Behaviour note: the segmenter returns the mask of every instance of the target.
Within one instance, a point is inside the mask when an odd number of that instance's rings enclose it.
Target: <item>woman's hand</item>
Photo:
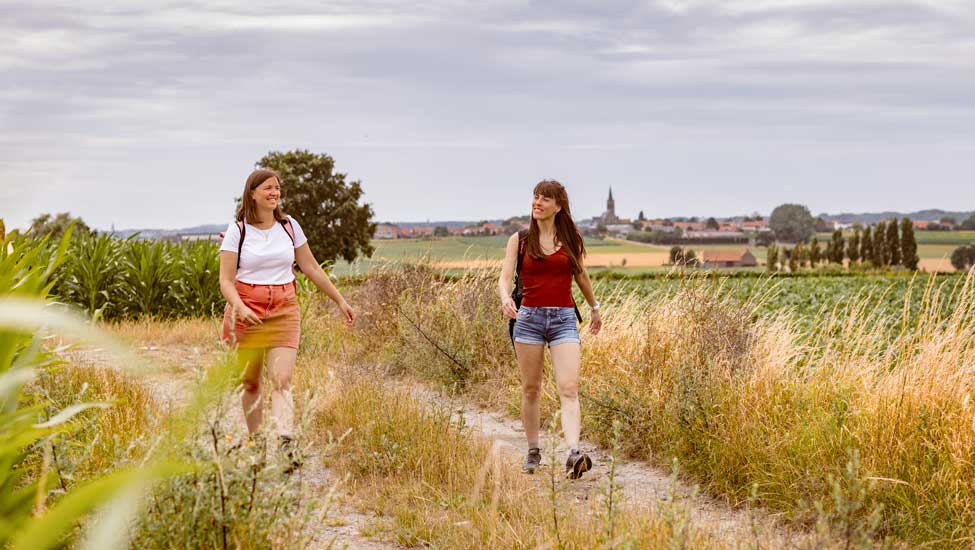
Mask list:
[[[258,315],[248,307],[242,306],[235,309],[237,318],[247,326],[251,326],[259,324],[262,322]]]
[[[513,299],[509,296],[502,297],[501,309],[506,318],[513,319],[517,319],[517,307]]]
[[[356,314],[348,303],[343,300],[338,304],[342,313],[345,318],[345,324],[350,327],[352,327],[356,320]]]
[[[589,330],[592,335],[596,335],[600,332],[601,326],[601,315],[599,309],[595,310],[591,310],[591,318]]]

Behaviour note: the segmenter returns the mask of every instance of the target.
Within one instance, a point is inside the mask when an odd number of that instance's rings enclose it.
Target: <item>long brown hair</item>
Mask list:
[[[556,180],[543,180],[534,187],[533,194],[541,195],[555,200],[561,210],[556,214],[554,222],[556,233],[556,245],[564,248],[570,260],[573,273],[579,272],[582,268],[582,260],[586,254],[583,238],[571,215],[568,196],[564,186]],[[544,260],[545,256],[540,246],[540,230],[537,222],[532,215],[526,243],[526,253],[530,255],[535,259]]]
[[[254,170],[248,177],[245,183],[242,198],[236,214],[236,220],[252,224],[256,223],[260,221],[257,216],[257,208],[255,202],[251,196],[253,191],[270,178],[276,178],[280,185],[282,181],[280,176],[276,171],[262,168]],[[274,217],[277,222],[285,221],[286,217],[281,207],[281,201],[279,200],[278,205],[273,212]]]

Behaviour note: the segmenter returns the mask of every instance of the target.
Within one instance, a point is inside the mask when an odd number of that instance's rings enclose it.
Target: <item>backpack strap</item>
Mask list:
[[[238,228],[240,233],[237,251],[237,269],[239,272],[240,264],[240,259],[241,253],[246,231],[245,226],[246,224],[242,221],[237,221],[236,224]]]
[[[512,292],[512,297],[518,307],[520,307],[521,302],[522,284],[520,275],[525,252],[528,230],[520,230],[518,234],[519,239],[514,288]],[[515,319],[509,319],[509,336],[514,347],[514,338],[513,334],[515,322]]]
[[[283,227],[290,238],[294,246],[296,242],[295,237],[295,233],[293,225],[291,223],[290,217],[287,217],[279,222]]]
[[[518,234],[519,238],[517,259],[516,266],[516,278],[520,279],[520,275],[525,251],[528,231],[526,230],[520,230]]]

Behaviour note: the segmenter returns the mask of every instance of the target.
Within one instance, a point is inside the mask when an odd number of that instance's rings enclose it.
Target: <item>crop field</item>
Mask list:
[[[917,315],[925,299],[925,292],[930,284],[948,296],[955,296],[954,288],[966,280],[962,275],[949,274],[933,277],[922,275],[873,276],[863,275],[784,277],[725,277],[715,274],[707,278],[716,286],[721,288],[720,294],[742,303],[754,301],[760,313],[770,316],[781,315],[795,316],[798,322],[807,326],[836,309],[862,302],[872,316],[888,318],[898,315],[908,306],[911,315]],[[632,296],[654,300],[666,300],[681,292],[688,283],[688,278],[656,276],[637,278],[596,278],[594,285],[600,295],[611,296],[614,301],[621,301]]]
[[[375,252],[371,258],[361,259],[352,265],[339,261],[334,267],[336,274],[343,275],[366,273],[375,266],[391,263],[409,262],[424,259],[430,261],[439,267],[457,270],[473,268],[495,268],[502,257],[507,236],[455,237],[422,239],[374,240]],[[587,266],[595,270],[613,269],[634,272],[665,272],[671,246],[639,243],[617,239],[600,239],[586,238]],[[949,272],[954,271],[948,258],[957,246],[975,241],[975,232],[933,232],[918,232],[920,267],[928,272]],[[700,258],[704,250],[750,250],[762,265],[766,259],[767,248],[735,244],[717,244],[701,245],[686,245]],[[830,234],[821,234],[816,237],[822,241],[828,241]]]

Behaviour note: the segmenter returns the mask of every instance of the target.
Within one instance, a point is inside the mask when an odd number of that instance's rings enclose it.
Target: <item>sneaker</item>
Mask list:
[[[296,450],[296,446],[294,440],[291,436],[283,435],[279,435],[279,449],[285,452],[288,460],[289,465],[285,469],[285,473],[290,474],[302,466],[302,462],[298,456]]]
[[[529,449],[529,450],[522,468],[524,473],[533,474],[540,465],[542,458],[540,448],[534,447]]]
[[[573,449],[569,455],[566,464],[566,469],[567,477],[572,480],[579,479],[583,473],[590,470],[592,466],[592,462],[590,458],[587,454],[581,452],[577,449]]]

